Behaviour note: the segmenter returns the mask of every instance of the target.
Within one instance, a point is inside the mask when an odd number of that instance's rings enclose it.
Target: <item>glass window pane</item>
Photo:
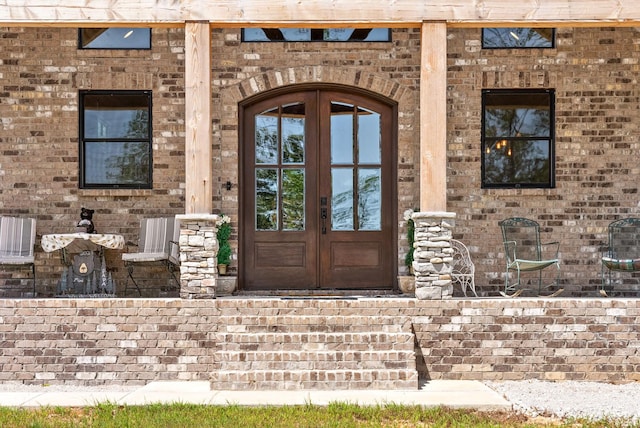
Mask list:
[[[84,49],[151,49],[151,30],[148,28],[133,28],[117,27],[115,28],[86,28],[80,29],[80,46]]]
[[[243,42],[259,42],[278,41],[301,42],[318,41],[341,42],[370,42],[391,41],[391,33],[389,28],[357,28],[359,29],[347,28],[313,29],[307,28],[244,28],[242,34]]]
[[[555,45],[554,40],[555,32],[553,28],[483,28],[482,33],[482,48],[553,48]]]
[[[344,103],[331,102],[331,164],[346,164],[350,165],[354,163],[353,143],[354,141],[353,118],[353,105],[343,104]]]
[[[278,110],[274,109],[255,116],[255,153],[256,163],[276,164],[278,157]]]
[[[361,168],[358,172],[358,230],[381,230],[381,168]]]
[[[546,93],[533,94],[529,93],[485,93],[485,137],[550,137],[550,95]]]
[[[553,167],[553,140],[554,130],[553,106],[554,94],[552,90],[483,90],[483,101],[482,158],[483,164],[482,185],[492,187],[517,187],[548,188],[554,186]]]
[[[257,168],[256,171],[256,181],[255,188],[256,194],[255,198],[256,202],[256,230],[278,230],[278,174],[276,169]]]
[[[550,140],[519,140],[513,141],[499,140],[488,143],[484,156],[485,170],[485,184],[506,184],[533,183],[548,184],[550,175]]]
[[[305,226],[305,173],[304,169],[284,169],[282,172],[283,175],[282,180],[282,210],[283,230],[290,230],[297,231],[304,230]]]
[[[357,29],[347,28],[330,28],[324,30],[323,41],[353,42],[360,41],[372,42],[370,41],[390,41],[389,28],[377,28],[373,29],[361,28]]]
[[[132,94],[85,94],[84,99],[84,138],[116,139],[121,138],[149,138],[149,97],[145,94],[138,95]]]
[[[116,184],[143,185],[148,183],[150,163],[149,154],[149,142],[86,142],[84,148],[84,172],[86,185],[95,185]]]
[[[354,230],[354,200],[353,177],[353,168],[332,168],[331,172],[332,178],[332,191],[331,220],[332,230]]]
[[[282,135],[283,139],[282,144],[282,162],[285,164],[299,164],[304,163],[305,157],[305,140],[305,106],[301,103],[283,106],[282,113]]]
[[[380,114],[362,108],[358,108],[358,144],[359,148],[358,153],[359,163],[363,164],[379,164],[381,161],[381,137]]]

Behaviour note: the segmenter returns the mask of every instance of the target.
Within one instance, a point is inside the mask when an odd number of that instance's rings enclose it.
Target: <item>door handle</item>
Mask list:
[[[322,221],[322,234],[326,234],[326,222],[328,215],[328,213],[327,208],[321,208],[320,212]]]

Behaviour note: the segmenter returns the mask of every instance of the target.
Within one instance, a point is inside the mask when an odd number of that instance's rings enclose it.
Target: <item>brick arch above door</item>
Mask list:
[[[292,85],[315,83],[344,85],[350,87],[354,87],[374,93],[392,100],[400,104],[417,91],[395,81],[383,78],[378,75],[353,68],[342,68],[319,66],[307,66],[305,67],[291,67],[266,71],[231,85],[225,86],[220,90],[226,95],[223,102],[236,104],[248,98],[266,91]]]

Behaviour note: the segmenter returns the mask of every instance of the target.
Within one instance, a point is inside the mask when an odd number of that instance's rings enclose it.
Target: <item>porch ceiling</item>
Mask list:
[[[116,0],[67,0],[63,6],[56,0],[42,0],[33,4],[20,0],[0,0],[0,25],[40,26],[44,25],[97,27],[108,25],[181,26],[187,21],[209,21],[213,26],[274,27],[298,26],[315,27],[335,27],[416,26],[425,21],[445,21],[454,26],[603,26],[640,25],[640,3],[636,0],[524,0],[516,2],[500,0],[378,0],[373,8],[369,0],[237,0]]]

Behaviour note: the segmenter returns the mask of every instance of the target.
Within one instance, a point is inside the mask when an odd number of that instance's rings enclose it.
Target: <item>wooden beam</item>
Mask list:
[[[212,146],[211,101],[212,97],[211,76],[211,32],[208,22],[187,22],[185,30],[185,182],[185,214],[202,214],[211,213],[213,204],[212,195]]]
[[[339,24],[362,27],[375,25],[394,26],[406,26],[419,25],[424,21],[444,21],[453,25],[493,26],[497,25],[526,26],[530,23],[546,26],[572,26],[576,24],[600,26],[609,25],[633,25],[640,22],[640,2],[636,0],[522,0],[518,1],[492,0],[377,0],[374,5],[368,0],[182,0],[67,0],[61,4],[59,0],[40,0],[36,2],[12,0],[0,0],[0,25],[40,26],[44,25],[87,26],[144,24],[149,26],[162,25],[182,25],[189,21],[206,21],[215,26],[259,26],[278,27],[284,24],[288,26],[323,27]]]
[[[447,28],[444,22],[429,22],[423,24],[421,30],[421,62],[420,85],[420,210],[424,212],[429,211],[442,212],[446,211],[446,193],[447,189],[446,182],[447,173],[446,168],[447,159],[446,154],[446,114],[447,98],[446,94],[447,70],[446,64],[447,38]]]

